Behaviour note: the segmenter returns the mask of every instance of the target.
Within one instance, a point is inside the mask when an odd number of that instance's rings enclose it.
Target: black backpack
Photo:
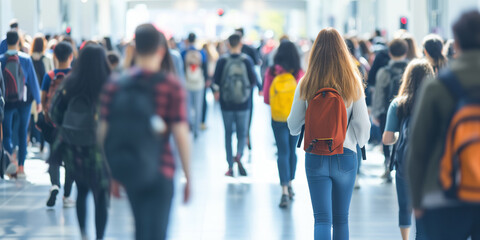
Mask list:
[[[119,87],[113,96],[109,106],[109,115],[107,121],[108,129],[104,143],[104,149],[113,177],[128,189],[138,189],[150,186],[161,176],[159,173],[163,142],[165,135],[163,134],[165,127],[164,122],[156,112],[155,95],[155,85],[165,79],[164,74],[155,74],[149,77],[129,76],[125,76],[120,79],[119,83]]]
[[[405,176],[405,159],[407,154],[407,150],[409,138],[409,128],[410,118],[409,116],[402,119],[398,139],[393,148],[392,160],[390,163],[390,170],[396,169],[397,173],[402,175],[400,176]]]
[[[251,91],[251,84],[248,77],[247,67],[244,61],[246,56],[242,54],[238,57],[228,56],[222,75],[220,87],[222,101],[223,100],[226,104],[231,105],[242,104],[246,102],[250,99]]]
[[[390,77],[390,81],[389,83],[384,90],[386,94],[385,95],[385,106],[388,108],[389,105],[398,93],[402,80],[403,74],[407,65],[407,62],[397,62],[391,66],[387,66],[385,69],[389,73]]]
[[[63,116],[63,120],[61,126],[61,133],[63,140],[72,145],[79,146],[92,146],[96,144],[96,135],[98,116],[97,106],[84,94],[79,94],[72,97],[68,102],[67,108]]]

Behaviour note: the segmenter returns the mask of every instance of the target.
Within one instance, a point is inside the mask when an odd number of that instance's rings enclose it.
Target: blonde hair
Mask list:
[[[300,84],[300,95],[303,100],[309,101],[313,99],[318,90],[328,87],[337,90],[347,104],[347,106],[364,96],[364,88],[358,68],[345,43],[338,31],[333,28],[327,28],[320,31],[312,47],[307,70]]]

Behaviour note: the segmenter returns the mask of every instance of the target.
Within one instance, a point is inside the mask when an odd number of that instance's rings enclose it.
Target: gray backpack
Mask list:
[[[248,101],[250,97],[251,93],[251,84],[248,77],[247,67],[244,61],[245,57],[243,54],[238,57],[229,56],[226,63],[223,71],[221,84],[220,88],[222,100],[227,104],[242,104]]]

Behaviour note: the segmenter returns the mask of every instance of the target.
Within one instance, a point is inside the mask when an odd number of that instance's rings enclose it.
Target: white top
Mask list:
[[[347,129],[346,137],[343,148],[344,147],[356,152],[356,147],[357,143],[361,147],[365,146],[369,140],[371,123],[368,114],[365,98],[362,97],[347,108],[347,119],[349,119],[353,109],[353,115]],[[291,135],[300,135],[302,127],[305,123],[305,116],[308,103],[300,98],[300,87],[297,87],[295,94],[291,111],[287,121]]]

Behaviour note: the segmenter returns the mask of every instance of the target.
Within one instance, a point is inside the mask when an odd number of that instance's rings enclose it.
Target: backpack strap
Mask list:
[[[55,74],[54,70],[52,70],[48,72],[48,75],[52,81],[53,80],[55,79]]]
[[[453,71],[449,70],[444,70],[446,71],[442,71],[439,75],[439,79],[445,86],[449,92],[453,95],[456,100],[461,99],[462,97],[466,95],[466,91],[464,89],[461,85],[457,77]]]

